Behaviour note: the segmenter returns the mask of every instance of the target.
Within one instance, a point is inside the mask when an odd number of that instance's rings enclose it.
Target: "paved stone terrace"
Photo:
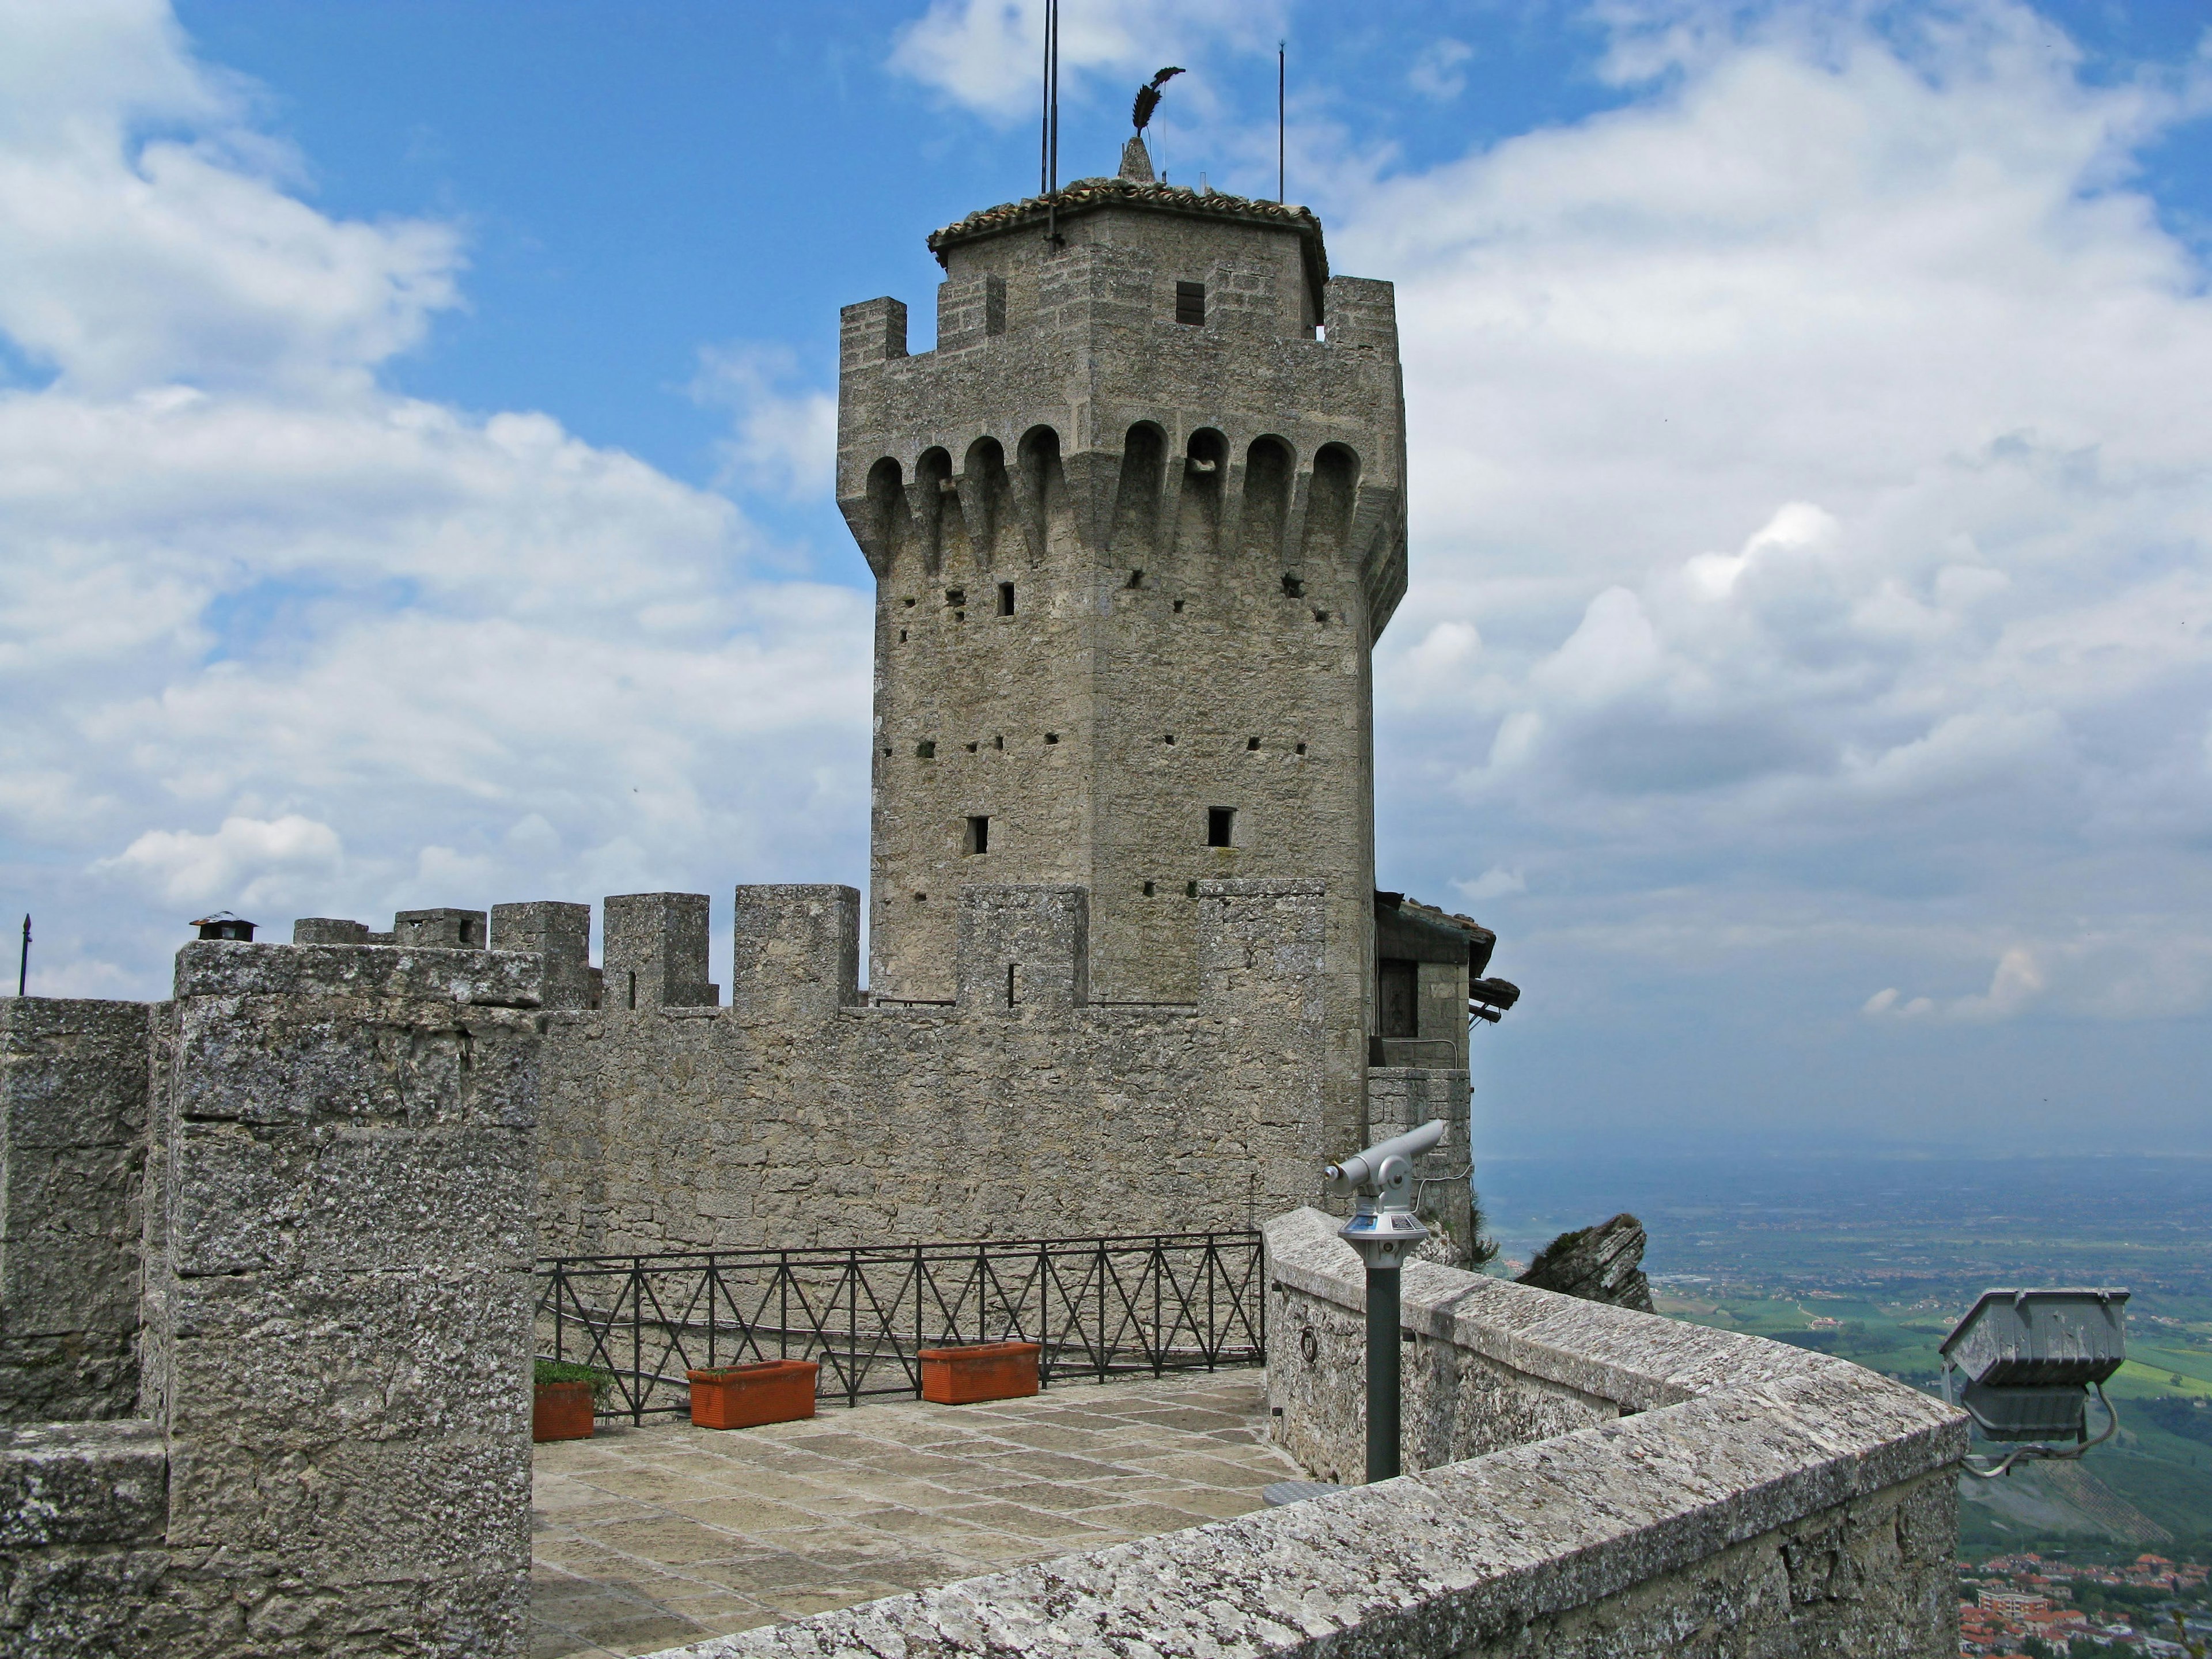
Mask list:
[[[1253,1369],[1108,1384],[1064,1383],[1029,1400],[950,1407],[911,1401],[827,1408],[812,1420],[721,1433],[671,1419],[600,1430],[591,1440],[539,1445],[535,1458],[532,1659],[650,1653],[659,1649],[1257,1510],[1264,1485],[1304,1474],[1267,1442],[1263,1371]]]

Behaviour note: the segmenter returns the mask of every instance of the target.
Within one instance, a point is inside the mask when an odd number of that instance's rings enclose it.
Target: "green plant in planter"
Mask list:
[[[606,1370],[572,1363],[538,1358],[534,1360],[533,1381],[535,1384],[586,1382],[591,1385],[595,1407],[601,1402],[614,1383],[614,1374]]]

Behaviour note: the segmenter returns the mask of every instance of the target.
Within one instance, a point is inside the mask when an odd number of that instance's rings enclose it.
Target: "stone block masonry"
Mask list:
[[[843,886],[738,888],[730,1006],[649,1005],[553,1015],[549,1029],[540,1159],[542,1235],[547,1254],[1239,1229],[1317,1190],[1322,1132],[1326,896],[1316,882],[1243,880],[1200,884],[1195,1000],[1180,1005],[1102,1005],[1088,993],[1086,895],[1068,887],[972,886],[960,893],[958,973],[949,1000],[864,1003],[857,988],[858,892]],[[648,958],[641,971],[651,981],[666,971]]]
[[[486,950],[189,945],[179,954],[161,1128],[164,1232],[147,1284],[148,1407],[169,1447],[166,1615],[207,1632],[195,1652],[270,1652],[263,1626],[280,1625],[298,1652],[500,1654],[517,1648],[526,1597],[530,1323],[535,1240],[532,1164],[541,1045],[540,958]]]
[[[148,1006],[27,1001],[0,1009],[8,1160],[37,1201],[16,1218],[48,1223],[41,1275],[17,1273],[10,1307],[62,1310],[44,1322],[137,1344],[131,1402],[104,1372],[96,1389],[19,1389],[14,1406],[136,1413],[125,1422],[46,1422],[0,1430],[0,1659],[156,1654],[186,1659],[513,1655],[520,1650],[527,1594],[534,1179],[544,956],[463,948],[201,942],[179,952],[173,1000]],[[58,1163],[98,1180],[33,1177]]]
[[[137,1353],[143,1165],[147,1131],[149,1008],[144,1004],[99,1000],[0,999],[0,1423],[114,1418],[131,1414],[139,1392]]]

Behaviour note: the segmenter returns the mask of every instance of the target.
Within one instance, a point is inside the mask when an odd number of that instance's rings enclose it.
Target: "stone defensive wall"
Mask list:
[[[685,1647],[654,1659],[922,1659],[923,1656],[1121,1659],[1134,1654],[1465,1659],[1951,1658],[1956,1652],[1956,1467],[1967,1448],[1964,1417],[1935,1400],[1841,1360],[1417,1261],[1404,1269],[1405,1477],[1238,1518]],[[1269,1223],[1269,1391],[1281,1443],[1319,1476],[1355,1468],[1363,1453],[1362,1267],[1328,1215],[1303,1208]]]
[[[1180,1004],[1092,1001],[1088,980],[1089,897],[1079,886],[968,886],[960,892],[957,994],[941,1002],[870,1000],[858,989],[858,891],[841,885],[738,888],[729,1003],[717,1006],[708,977],[705,897],[649,894],[606,901],[604,1006],[551,1013],[544,1055],[540,1233],[545,1255],[1243,1229],[1315,1194],[1321,1150],[1324,898],[1317,882],[1234,880],[1198,884],[1198,999]]]
[[[179,953],[173,1000],[155,1005],[24,998],[0,1001],[0,1656],[245,1659],[246,1656],[518,1653],[528,1593],[536,1121],[544,1030],[541,956],[492,951],[199,942]]]

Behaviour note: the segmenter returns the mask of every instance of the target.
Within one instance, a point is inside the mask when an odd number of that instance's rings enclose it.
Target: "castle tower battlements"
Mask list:
[[[955,994],[960,888],[981,883],[1074,885],[1090,894],[1089,996],[1102,1002],[1195,1000],[1197,884],[1219,878],[1316,878],[1327,890],[1329,1139],[1358,1135],[1372,975],[1372,647],[1406,587],[1404,414],[1391,286],[1329,275],[1321,224],[1308,210],[1116,178],[975,214],[929,238],[944,269],[935,350],[909,355],[902,305],[879,298],[843,311],[837,489],[840,505],[878,580],[870,980],[878,998],[939,1001]]]

